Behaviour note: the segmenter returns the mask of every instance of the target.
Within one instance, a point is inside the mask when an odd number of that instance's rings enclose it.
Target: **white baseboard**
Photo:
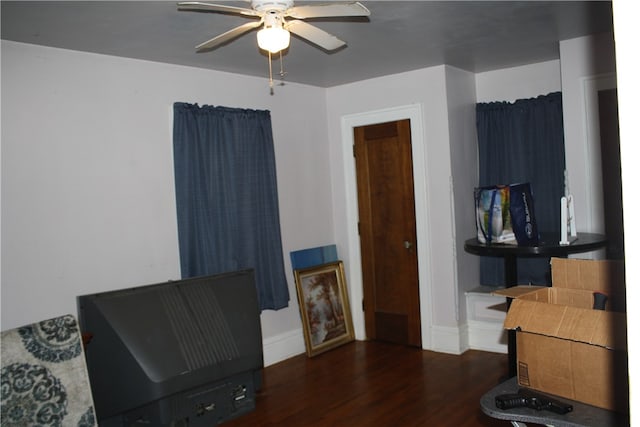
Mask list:
[[[501,353],[507,354],[507,341],[506,332],[503,328],[502,323],[482,321],[469,321],[467,325],[463,325],[459,327],[449,327],[435,326],[431,328],[431,338],[432,348],[427,349],[434,351],[452,354],[461,354],[470,349]]]
[[[468,340],[469,348],[471,349],[502,353],[506,354],[508,352],[507,337],[507,333],[504,329],[502,323],[472,320],[471,320],[468,323]]]
[[[459,355],[468,349],[467,344],[463,343],[466,332],[465,328],[438,326],[431,326],[431,348],[427,349],[433,351]]]
[[[264,367],[274,364],[305,352],[304,336],[301,328],[297,330],[289,331],[263,340],[263,347]]]
[[[455,327],[432,326],[431,331],[431,348],[425,349],[433,351],[459,355],[470,349],[502,353],[507,353],[506,333],[502,327],[502,323],[482,321],[469,321],[467,325]],[[264,367],[269,366],[305,352],[304,336],[302,330],[298,329],[280,334],[263,340]]]

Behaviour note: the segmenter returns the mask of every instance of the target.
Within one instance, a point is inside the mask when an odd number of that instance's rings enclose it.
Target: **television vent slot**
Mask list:
[[[174,334],[178,341],[181,353],[189,370],[194,370],[224,361],[239,358],[239,352],[232,333],[220,307],[218,300],[210,287],[195,283],[181,288],[167,287],[161,293],[161,298],[170,322]]]

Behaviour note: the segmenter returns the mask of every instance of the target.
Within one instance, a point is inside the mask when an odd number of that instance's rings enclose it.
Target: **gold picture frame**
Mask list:
[[[296,287],[303,327],[307,355],[311,357],[355,340],[353,325],[347,291],[343,265],[342,260],[330,263],[301,269],[294,270]]]

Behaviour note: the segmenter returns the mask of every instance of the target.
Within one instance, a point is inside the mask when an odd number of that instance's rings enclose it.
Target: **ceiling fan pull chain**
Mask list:
[[[268,51],[268,55],[269,73],[269,80],[270,94],[273,95],[274,93],[273,85],[272,68],[272,58],[271,53],[272,52]]]
[[[280,72],[281,84],[283,87],[284,83],[284,78],[287,73],[284,70],[283,59],[283,55],[282,50],[278,53],[280,53]]]

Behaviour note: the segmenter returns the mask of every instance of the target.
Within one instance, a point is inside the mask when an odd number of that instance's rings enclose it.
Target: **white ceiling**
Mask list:
[[[559,58],[558,41],[612,30],[611,1],[370,1],[362,0],[363,4],[371,11],[370,19],[314,20],[309,22],[335,35],[348,43],[347,47],[333,53],[328,53],[294,37],[284,59],[285,80],[322,87],[328,87],[379,76],[445,64],[473,72],[480,72],[550,60]],[[197,67],[263,77],[268,75],[267,58],[257,47],[254,32],[246,34],[226,45],[207,53],[196,53],[194,46],[248,21],[243,17],[213,13],[177,11],[176,1],[3,1],[1,5],[1,39],[82,51]],[[251,7],[247,1],[210,1],[241,7]],[[280,62],[275,62],[274,73],[280,72]],[[299,1],[296,5],[311,3]]]

